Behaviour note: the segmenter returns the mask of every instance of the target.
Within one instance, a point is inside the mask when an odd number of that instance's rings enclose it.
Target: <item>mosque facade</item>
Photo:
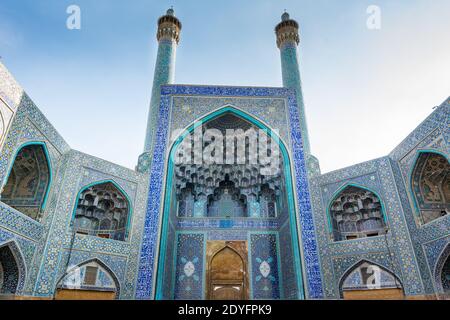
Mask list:
[[[157,21],[158,49],[144,150],[134,171],[70,148],[2,63],[0,70],[0,295],[17,299],[148,299],[169,300],[234,299],[238,300],[305,299],[442,299],[450,296],[450,229],[449,98],[438,107],[388,155],[324,174],[310,147],[299,69],[299,24],[285,12],[275,30],[276,44],[280,51],[283,87],[248,87],[175,84],[176,49],[181,37],[182,24],[171,9]]]

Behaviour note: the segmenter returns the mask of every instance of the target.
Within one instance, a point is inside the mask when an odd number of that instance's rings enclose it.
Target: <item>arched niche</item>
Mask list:
[[[448,160],[444,155],[434,152],[421,151],[419,153],[412,172],[411,181],[411,186],[417,212],[419,214],[421,223],[426,224],[450,213],[450,164]]]
[[[232,112],[226,112],[217,117],[201,124],[201,133],[205,138],[207,130],[218,133],[221,137],[217,145],[222,151],[214,153],[215,162],[206,164],[205,154],[199,153],[203,158],[203,162],[197,164],[195,153],[197,149],[195,131],[183,137],[182,141],[175,154],[174,179],[175,191],[178,204],[178,216],[185,218],[211,217],[216,218],[276,218],[277,212],[281,212],[281,206],[287,204],[281,188],[284,182],[283,170],[278,170],[284,166],[283,157],[278,152],[276,156],[278,161],[276,168],[271,168],[276,174],[269,173],[269,166],[258,159],[260,135],[267,139],[268,149],[275,145],[277,139],[273,139],[258,126]],[[207,142],[203,146],[205,150],[214,143]]]
[[[46,202],[51,181],[51,168],[48,153],[44,143],[28,143],[20,148],[15,156],[5,184],[4,185],[1,194],[1,201],[30,217],[36,220],[40,220]]]
[[[57,284],[55,295],[55,299],[60,300],[109,300],[118,298],[120,293],[120,285],[118,279],[108,266],[99,260],[97,259],[92,259],[70,268]]]
[[[369,300],[373,299],[377,300],[390,299],[403,299],[404,297],[403,287],[399,279],[392,272],[381,266],[372,262],[363,260],[359,262],[345,272],[339,283],[339,289],[341,298],[349,300]]]
[[[12,241],[0,245],[0,295],[15,295],[20,294],[23,288],[25,282],[26,272],[25,266],[22,255],[17,245],[14,241]]]
[[[113,181],[105,181],[92,184],[85,187],[79,192],[76,205],[73,216],[73,228],[78,233],[116,240],[123,241],[127,239],[128,230],[131,216],[131,205],[128,197],[124,191]]]
[[[329,217],[331,220],[331,224],[334,240],[339,241],[356,239],[381,235],[385,233],[387,229],[385,218],[383,205],[379,197],[374,192],[359,186],[353,185],[349,185],[340,190],[330,203],[329,210]]]
[[[208,261],[207,272],[208,299],[213,300],[243,300],[247,298],[247,278],[246,280],[247,264],[246,259],[242,257],[240,253],[230,246],[226,245],[211,256]]]
[[[450,244],[448,244],[441,253],[437,261],[436,265],[434,269],[434,274],[435,282],[438,293],[446,297],[450,297]]]

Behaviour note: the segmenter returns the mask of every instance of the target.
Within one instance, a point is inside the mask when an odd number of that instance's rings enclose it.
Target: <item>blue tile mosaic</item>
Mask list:
[[[389,284],[391,274],[398,280],[407,296],[444,294],[447,287],[442,280],[450,253],[450,214],[427,223],[422,222],[415,200],[420,188],[413,185],[412,173],[416,167],[418,157],[425,152],[434,152],[449,158],[450,150],[449,137],[450,97],[439,106],[388,155],[369,161],[321,175],[318,160],[311,155],[299,69],[298,49],[293,41],[280,45],[284,88],[166,85],[174,82],[176,42],[161,38],[155,73],[144,154],[140,157],[136,172],[109,162],[71,149],[6,68],[0,62],[0,185],[3,190],[16,155],[23,145],[36,143],[46,147],[51,176],[46,203],[36,220],[0,201],[0,272],[7,273],[10,280],[1,290],[18,295],[51,298],[71,268],[80,267],[84,276],[86,263],[96,262],[101,268],[94,290],[115,289],[118,299],[151,299],[156,297],[155,292],[159,245],[164,239],[166,259],[163,272],[171,275],[165,280],[160,293],[163,299],[204,299],[205,266],[204,259],[205,241],[216,240],[247,241],[249,248],[249,277],[253,299],[291,299],[308,298],[341,298],[343,282],[358,287],[360,280],[354,272],[365,260],[387,270],[383,281]],[[289,215],[284,212],[276,219],[181,219],[170,217],[166,236],[161,237],[161,222],[167,158],[173,132],[184,129],[201,117],[225,107],[236,108],[276,131],[287,148],[291,164],[296,211],[293,225]],[[73,233],[72,216],[78,200],[76,195],[84,186],[112,180],[129,196],[131,215],[129,234],[125,242]],[[328,209],[333,198],[347,185],[355,185],[374,191],[381,200],[388,228],[385,235],[335,242],[329,227]]]
[[[292,143],[290,147],[293,158],[294,173],[296,188],[297,202],[299,206],[299,214],[298,219],[301,226],[301,233],[303,248],[305,266],[308,292],[310,298],[322,298],[322,286],[316,242],[314,232],[314,225],[311,207],[309,200],[308,179],[304,157],[296,97],[294,90],[281,88],[230,87],[194,86],[161,86],[161,98],[160,115],[157,133],[157,142],[154,148],[153,160],[150,172],[150,189],[146,222],[144,229],[144,242],[142,246],[139,277],[136,294],[137,299],[151,299],[153,292],[153,281],[156,258],[156,245],[159,233],[158,226],[160,219],[161,198],[165,173],[165,163],[168,150],[169,121],[172,96],[185,95],[230,97],[265,97],[269,99],[282,98],[287,101],[289,120],[291,130],[290,139]]]
[[[252,284],[252,298],[257,300],[264,299],[280,299],[281,295],[280,288],[281,290],[279,271],[278,240],[276,234],[250,234],[250,241],[251,262],[252,270],[252,276],[251,280]]]

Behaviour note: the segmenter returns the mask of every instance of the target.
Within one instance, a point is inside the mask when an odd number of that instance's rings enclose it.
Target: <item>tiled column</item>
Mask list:
[[[148,172],[151,162],[151,157],[154,141],[154,136],[156,131],[159,111],[161,85],[174,83],[176,50],[179,40],[182,25],[179,20],[175,17],[173,9],[169,9],[166,14],[158,20],[158,28],[157,37],[159,44],[156,64],[155,69],[150,107],[148,115],[147,128],[145,140],[144,152],[139,158],[137,170],[141,172]]]

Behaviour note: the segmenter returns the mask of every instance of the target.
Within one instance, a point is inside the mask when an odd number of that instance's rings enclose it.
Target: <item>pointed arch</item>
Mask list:
[[[383,277],[383,271],[385,274],[385,279],[391,277],[392,281],[387,281],[383,283],[383,279],[381,278],[380,289],[386,289],[384,288],[393,289],[401,289],[401,293],[404,294],[402,282],[394,272],[388,268],[376,262],[374,262],[368,259],[361,259],[346,270],[340,278],[338,282],[338,286],[340,297],[344,299],[344,285],[346,281],[352,274],[356,272],[360,272],[359,270],[362,266],[366,265],[374,266],[379,268],[381,272],[381,277]],[[366,290],[369,292],[377,289],[369,289],[366,282],[364,284],[362,277],[359,284],[354,278],[355,285],[356,285],[354,289],[363,291]],[[375,273],[369,271],[370,272],[367,273],[371,275]]]
[[[225,290],[234,292],[233,297],[237,292],[240,299],[246,299],[247,285],[245,270],[247,269],[247,264],[246,257],[243,257],[241,253],[231,246],[226,244],[214,252],[207,263],[208,268],[207,269],[207,295],[208,299],[214,299],[213,296],[217,293],[216,288],[220,290]],[[225,285],[227,289],[224,288]]]
[[[450,159],[448,155],[438,150],[432,149],[422,149],[417,150],[409,173],[409,188],[414,208],[415,215],[420,218],[421,224],[425,224],[444,216],[450,214],[450,207],[449,203],[450,199],[450,189],[445,190],[444,192],[446,179],[450,181]],[[440,160],[447,160],[446,166],[443,170],[443,179],[440,185],[434,181],[428,181],[424,176],[425,167],[433,155]],[[440,196],[441,200],[426,200],[424,194],[424,188],[428,188],[432,185],[437,190],[428,190],[436,196]]]
[[[233,114],[255,125],[259,128],[267,131],[268,135],[278,141],[280,141],[279,145],[287,152],[286,146],[288,145],[284,139],[274,131],[268,123],[261,119],[251,114],[236,106],[229,104],[227,104],[214,110],[208,113],[202,117],[192,122],[181,130],[180,131],[181,133],[168,145],[169,154],[172,154],[173,148],[178,146],[183,140],[186,136],[192,132],[198,127],[227,113]]]
[[[327,206],[326,213],[327,220],[328,224],[329,233],[333,235],[335,241],[340,241],[346,239],[341,239],[335,235],[336,231],[333,225],[333,219],[334,219],[333,215],[332,208],[338,198],[345,193],[346,190],[353,188],[363,190],[368,192],[372,194],[376,197],[380,204],[380,208],[383,224],[379,231],[386,231],[386,226],[387,228],[389,222],[388,217],[386,213],[384,202],[381,196],[375,191],[365,186],[352,182],[347,182],[337,189],[334,193],[329,202]]]
[[[83,194],[90,189],[96,186],[106,185],[110,184],[125,198],[127,206],[128,207],[124,208],[127,214],[126,219],[125,231],[122,238],[118,240],[127,241],[129,237],[129,231],[131,230],[132,218],[132,213],[133,207],[131,199],[127,193],[117,182],[112,179],[107,179],[105,180],[101,180],[93,182],[81,188],[76,197],[72,213],[71,226],[77,229],[75,226],[74,227],[77,214],[77,210],[80,204],[80,201]]]
[[[165,186],[164,190],[161,223],[157,253],[157,268],[155,295],[157,300],[163,299],[163,288],[166,254],[165,249],[167,245],[168,223],[172,191],[173,178],[171,172],[173,172],[175,153],[178,147],[187,136],[200,126],[227,113],[230,113],[238,117],[247,121],[262,130],[278,144],[283,158],[283,169],[285,176],[287,198],[289,217],[289,223],[292,240],[294,267],[296,274],[295,278],[298,291],[298,297],[303,300],[305,296],[304,291],[300,245],[301,241],[298,233],[299,227],[297,219],[296,200],[294,194],[294,190],[293,169],[291,157],[288,151],[287,145],[279,135],[266,123],[252,115],[232,105],[225,105],[193,122],[182,131],[169,145],[165,168],[166,176]]]
[[[232,247],[228,245],[224,245],[224,246],[215,251],[211,256],[209,263],[211,263],[216,257],[217,256],[225,250],[230,250],[240,258],[243,264],[244,264],[245,259],[237,250]]]
[[[79,263],[75,266],[73,266],[66,271],[59,279],[56,283],[55,290],[55,295],[58,289],[64,288],[64,280],[74,272],[83,268],[90,264],[96,264],[103,269],[114,282],[114,288],[116,299],[120,298],[120,293],[121,289],[120,282],[117,276],[113,270],[104,262],[99,258],[92,258]]]
[[[16,150],[13,156],[5,179],[1,189],[1,201],[15,208],[19,211],[36,220],[41,218],[41,213],[45,210],[53,178],[51,160],[45,141],[30,141],[19,146]],[[17,163],[18,159],[24,159],[28,156],[31,161],[23,164]]]
[[[10,294],[19,295],[23,292],[27,274],[27,269],[23,254],[18,243],[14,240],[9,240],[0,244],[0,250],[7,250],[5,253],[5,257],[10,261],[6,261],[12,268],[13,272],[17,271],[17,276],[13,278],[10,289],[14,292],[9,292]],[[0,263],[4,264],[3,263],[0,259]],[[13,259],[12,261],[9,259]],[[1,293],[1,287],[0,290]],[[1,254],[0,258],[1,259]]]
[[[439,294],[446,294],[450,295],[450,243],[448,243],[440,253],[437,261],[434,267],[434,279],[436,288]]]

